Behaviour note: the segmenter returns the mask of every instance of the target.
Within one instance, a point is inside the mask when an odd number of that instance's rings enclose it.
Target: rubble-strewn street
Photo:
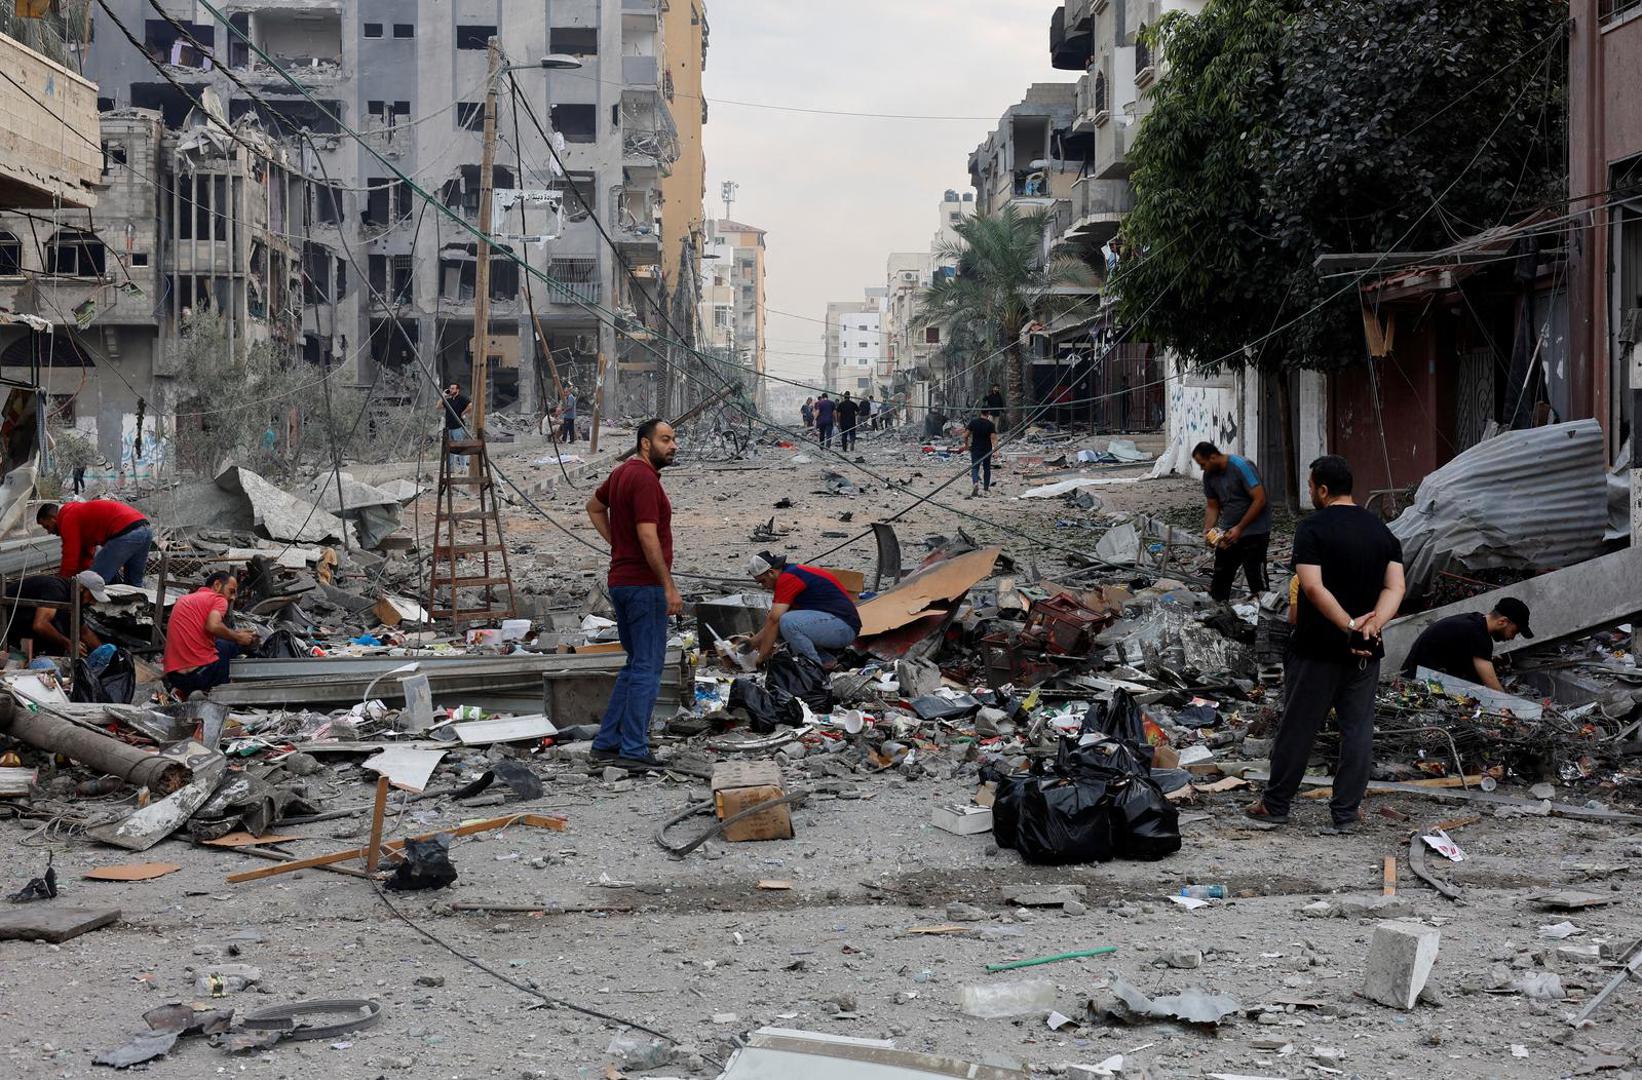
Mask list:
[[[1150,464],[1076,466],[1076,453],[1106,440],[1043,436],[1016,443],[988,497],[953,504],[1000,525],[963,524],[977,546],[996,540],[1008,562],[968,589],[934,659],[956,693],[940,709],[936,666],[876,663],[829,677],[837,705],[773,727],[725,703],[732,676],[702,654],[689,709],[673,706],[657,743],[670,767],[651,775],[589,765],[585,735],[441,742],[445,712],[496,694],[435,692],[431,729],[411,730],[402,694],[372,707],[233,705],[220,736],[234,772],[265,781],[276,812],[197,813],[179,836],[135,853],[84,836],[88,819],[130,811],[134,789],[117,783],[83,795],[89,772],[23,751],[40,782],[0,830],[10,893],[51,864],[58,894],[0,914],[117,907],[117,922],[58,944],[0,942],[8,983],[35,991],[6,997],[9,1073],[77,1077],[144,1027],[144,1013],[175,1001],[247,1015],[272,1004],[352,998],[380,1002],[381,1018],[362,1029],[239,1051],[185,1034],[154,1067],[182,1077],[253,1068],[277,1076],[713,1076],[743,1038],[762,1027],[833,1033],[1040,1075],[1132,1075],[1549,1076],[1634,1068],[1636,991],[1626,987],[1577,1028],[1566,1021],[1605,986],[1642,927],[1629,894],[1641,851],[1635,781],[1609,759],[1580,777],[1577,723],[1522,723],[1407,685],[1382,695],[1378,780],[1425,782],[1464,774],[1498,804],[1468,802],[1462,786],[1375,792],[1356,836],[1323,836],[1324,804],[1302,798],[1293,827],[1268,832],[1239,813],[1265,763],[1275,691],[1259,684],[1252,608],[1243,644],[1222,636],[1191,586],[1206,557],[1200,543],[1152,542],[1133,565],[1082,571],[1127,613],[1098,631],[1084,658],[1066,657],[985,707],[994,687],[976,658],[977,619],[1018,633],[1030,602],[1079,569],[1050,545],[1087,550],[1142,509],[1165,519],[1193,512],[1196,492],[1182,481],[1144,479]],[[937,810],[991,801],[982,782],[1081,728],[1081,701],[1112,700],[1114,684],[1134,693],[1179,825],[1180,851],[1155,860],[1033,866],[986,830],[960,836],[931,824]],[[744,551],[775,546],[803,558],[857,521],[879,521],[951,476],[954,466],[907,432],[864,438],[857,494],[833,494],[815,448],[763,446],[743,458],[714,460],[687,447],[669,474],[681,559],[694,599],[746,592],[735,572]],[[377,747],[395,743],[440,749],[428,780],[389,792],[382,826],[388,839],[504,823],[449,842],[456,881],[435,891],[385,891],[358,877],[363,859],[288,873],[229,844],[300,859],[369,845]],[[781,791],[807,796],[790,810],[793,838],[738,843],[710,837],[681,859],[666,853],[700,836],[711,815],[676,817],[709,796],[707,777],[721,761],[769,762]],[[545,608],[573,600],[569,618],[537,618],[562,645],[576,644],[600,563],[522,507],[508,514],[517,577]],[[1363,997],[1375,926],[1399,918],[1436,928],[1441,951],[1410,1012]],[[1148,1019],[1134,1000],[1201,990],[1217,997],[1214,1024]],[[925,505],[896,523],[908,569],[925,554],[920,540],[954,515]],[[572,529],[586,480],[555,473],[538,501]],[[1123,660],[1128,626],[1179,606],[1175,633]],[[1445,824],[1464,861],[1425,848],[1421,864],[1455,899],[1417,878],[1408,842]],[[311,637],[345,653],[407,658],[500,651],[436,645],[434,653]],[[871,541],[859,541],[827,564],[873,574]],[[1114,952],[994,973],[987,966],[1107,947]],[[1053,481],[1118,480],[1046,499],[1017,497]],[[1416,715],[1454,738],[1397,735],[1396,718]],[[1625,680],[1584,723],[1634,708]],[[513,476],[546,476],[524,449],[498,463]],[[150,880],[88,881],[93,870],[152,867]],[[50,1029],[26,1029],[40,1001],[52,1003]],[[647,1026],[666,1038],[623,1030],[597,1013]],[[1181,896],[1191,886],[1220,886],[1206,902]],[[1075,505],[1078,491],[1099,491],[1100,510]],[[684,619],[682,643],[694,652],[696,620]],[[353,579],[344,560],[336,578],[339,600]],[[1577,766],[1548,782],[1531,769]],[[1175,584],[1156,565],[1168,546]]]

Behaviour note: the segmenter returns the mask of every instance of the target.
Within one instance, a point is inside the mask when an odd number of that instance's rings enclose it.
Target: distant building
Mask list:
[[[833,302],[827,305],[823,386],[835,397],[848,390],[858,396],[872,388],[883,347],[882,328],[885,290],[876,287],[867,289],[862,300]]]
[[[733,330],[733,356],[735,363],[748,371],[747,384],[749,395],[761,402],[767,362],[766,256],[765,229],[727,219],[713,222],[708,254],[715,256],[715,284],[721,288],[728,286]]]

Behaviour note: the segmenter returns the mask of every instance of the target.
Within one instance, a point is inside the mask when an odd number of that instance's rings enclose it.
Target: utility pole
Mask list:
[[[485,239],[476,245],[476,256],[473,337],[471,346],[473,391],[472,395],[473,439],[484,440],[486,399],[488,386],[490,254],[489,239],[493,229],[492,212],[493,180],[497,136],[496,123],[497,83],[501,69],[501,53],[496,37],[488,42],[488,75],[483,117],[483,144],[480,169],[479,229]],[[470,474],[477,479],[480,473],[480,458],[476,455],[469,458]]]

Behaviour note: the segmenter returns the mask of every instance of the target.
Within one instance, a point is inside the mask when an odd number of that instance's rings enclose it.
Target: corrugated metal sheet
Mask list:
[[[1503,433],[1460,454],[1420,483],[1413,505],[1389,525],[1402,542],[1411,597],[1423,593],[1437,573],[1449,567],[1476,570],[1494,568],[1547,569],[1565,567],[1601,554],[1608,517],[1603,432],[1595,419]]]

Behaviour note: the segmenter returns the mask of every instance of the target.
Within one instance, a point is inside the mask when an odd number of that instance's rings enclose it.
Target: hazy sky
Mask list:
[[[710,33],[705,93],[711,104],[706,134],[708,215],[721,217],[720,182],[730,178],[740,183],[732,217],[768,230],[768,301],[771,308],[768,325],[770,371],[814,381],[820,376],[826,302],[860,298],[863,287],[882,284],[887,253],[926,249],[936,229],[938,204],[945,189],[968,190],[967,156],[1034,81],[1074,81],[1076,73],[1053,70],[1047,54],[1052,0],[706,0]],[[970,117],[964,120],[918,120],[818,115],[734,105],[731,101],[854,112]]]

